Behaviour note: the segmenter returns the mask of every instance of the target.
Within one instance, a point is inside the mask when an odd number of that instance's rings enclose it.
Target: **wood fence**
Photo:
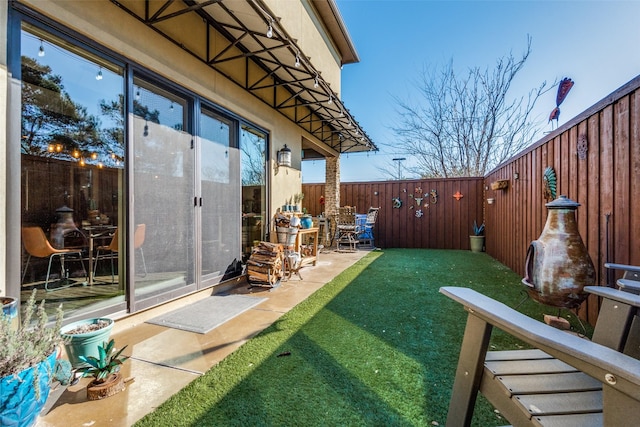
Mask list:
[[[474,220],[481,224],[483,216],[483,178],[408,180],[359,183],[340,183],[340,205],[345,206],[355,206],[358,212],[366,213],[369,207],[380,207],[379,216],[374,232],[376,247],[463,249],[469,249],[469,235],[472,234]],[[324,184],[304,184],[302,189],[305,195],[303,206],[310,214],[317,215],[324,211],[324,207],[320,203],[320,199],[324,194]],[[462,197],[453,197],[459,193]]]
[[[613,285],[620,274],[603,268],[606,261],[640,266],[640,75],[630,82],[524,151],[481,178],[353,183],[341,183],[341,205],[351,205],[366,213],[368,206],[381,206],[381,214],[376,230],[376,246],[384,247],[468,249],[473,220],[485,221],[486,252],[518,273],[523,273],[526,252],[530,242],[538,238],[544,227],[547,215],[543,176],[547,167],[553,168],[557,181],[556,196],[564,195],[581,204],[576,213],[580,233],[595,266],[597,275],[596,284]],[[313,215],[324,211],[318,200],[324,193],[324,184],[303,184],[304,205]],[[579,315],[593,323],[598,315],[599,303],[597,297],[590,297],[580,309]],[[434,204],[425,196],[433,189],[437,190],[438,202]],[[422,194],[422,217],[415,215],[419,207],[415,197]],[[393,208],[394,197],[399,197],[403,203],[401,208]],[[500,180],[506,188],[493,190]],[[457,200],[452,196],[457,192],[465,196]]]
[[[547,166],[554,169],[557,179],[557,195],[564,195],[581,204],[577,211],[579,231],[596,268],[598,284],[614,284],[620,272],[609,272],[603,267],[606,261],[627,264],[640,265],[640,141],[640,76],[633,80],[516,157],[487,175],[485,185],[490,186],[485,198],[495,198],[493,205],[486,205],[486,249],[489,254],[517,272],[524,271],[525,254],[530,242],[538,238],[546,222],[543,175]],[[597,298],[593,297],[582,308],[581,316],[595,319],[598,309]],[[498,180],[509,180],[507,190],[491,190],[490,184]]]

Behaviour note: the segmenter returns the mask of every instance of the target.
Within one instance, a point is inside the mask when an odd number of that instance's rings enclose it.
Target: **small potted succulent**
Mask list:
[[[484,237],[485,224],[478,225],[474,219],[473,228],[473,235],[470,235],[470,247],[472,252],[483,252],[484,242],[485,235]]]
[[[104,342],[102,345],[98,346],[98,357],[90,356],[78,356],[85,365],[77,371],[84,377],[90,377],[95,378],[87,385],[87,396],[88,400],[99,400],[113,395],[125,389],[124,380],[120,372],[121,365],[130,357],[121,354],[127,346],[122,347],[119,351],[115,349],[115,340],[111,339],[108,343]]]
[[[54,326],[49,326],[49,319],[44,307],[44,300],[39,304],[35,303],[36,293],[35,289],[24,305],[21,325],[17,324],[15,316],[6,315],[4,309],[0,317],[0,419],[3,425],[12,425],[29,426],[34,424],[48,397],[50,390],[50,381],[53,374],[57,356],[60,354],[60,348],[64,341],[59,332],[63,317],[62,306],[57,308]]]

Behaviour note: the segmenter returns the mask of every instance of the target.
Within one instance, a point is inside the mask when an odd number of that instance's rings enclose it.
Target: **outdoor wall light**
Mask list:
[[[277,152],[277,162],[279,167],[285,166],[290,168],[291,164],[291,149],[287,147],[286,143],[283,148]]]

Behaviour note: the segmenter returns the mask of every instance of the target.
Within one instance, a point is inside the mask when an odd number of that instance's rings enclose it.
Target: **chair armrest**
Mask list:
[[[619,290],[603,286],[587,286],[583,288],[586,292],[608,299],[622,303],[632,306],[640,308],[640,295],[632,294],[632,293]]]
[[[636,401],[640,401],[640,361],[611,349],[552,327],[529,317],[499,302],[468,288],[450,287],[441,287],[440,292],[464,306],[471,316],[475,316],[488,323],[533,346],[542,350],[556,358],[561,360],[592,377],[629,396]]]
[[[640,272],[640,266],[636,266],[620,264],[612,263],[606,263],[604,264],[605,268],[612,269],[622,270],[636,272]]]

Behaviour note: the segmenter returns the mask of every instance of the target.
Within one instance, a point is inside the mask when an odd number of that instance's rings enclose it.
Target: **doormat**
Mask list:
[[[147,323],[198,333],[205,334],[235,317],[266,300],[268,298],[260,298],[241,295],[229,295],[225,296],[211,296],[194,303],[148,320]]]

